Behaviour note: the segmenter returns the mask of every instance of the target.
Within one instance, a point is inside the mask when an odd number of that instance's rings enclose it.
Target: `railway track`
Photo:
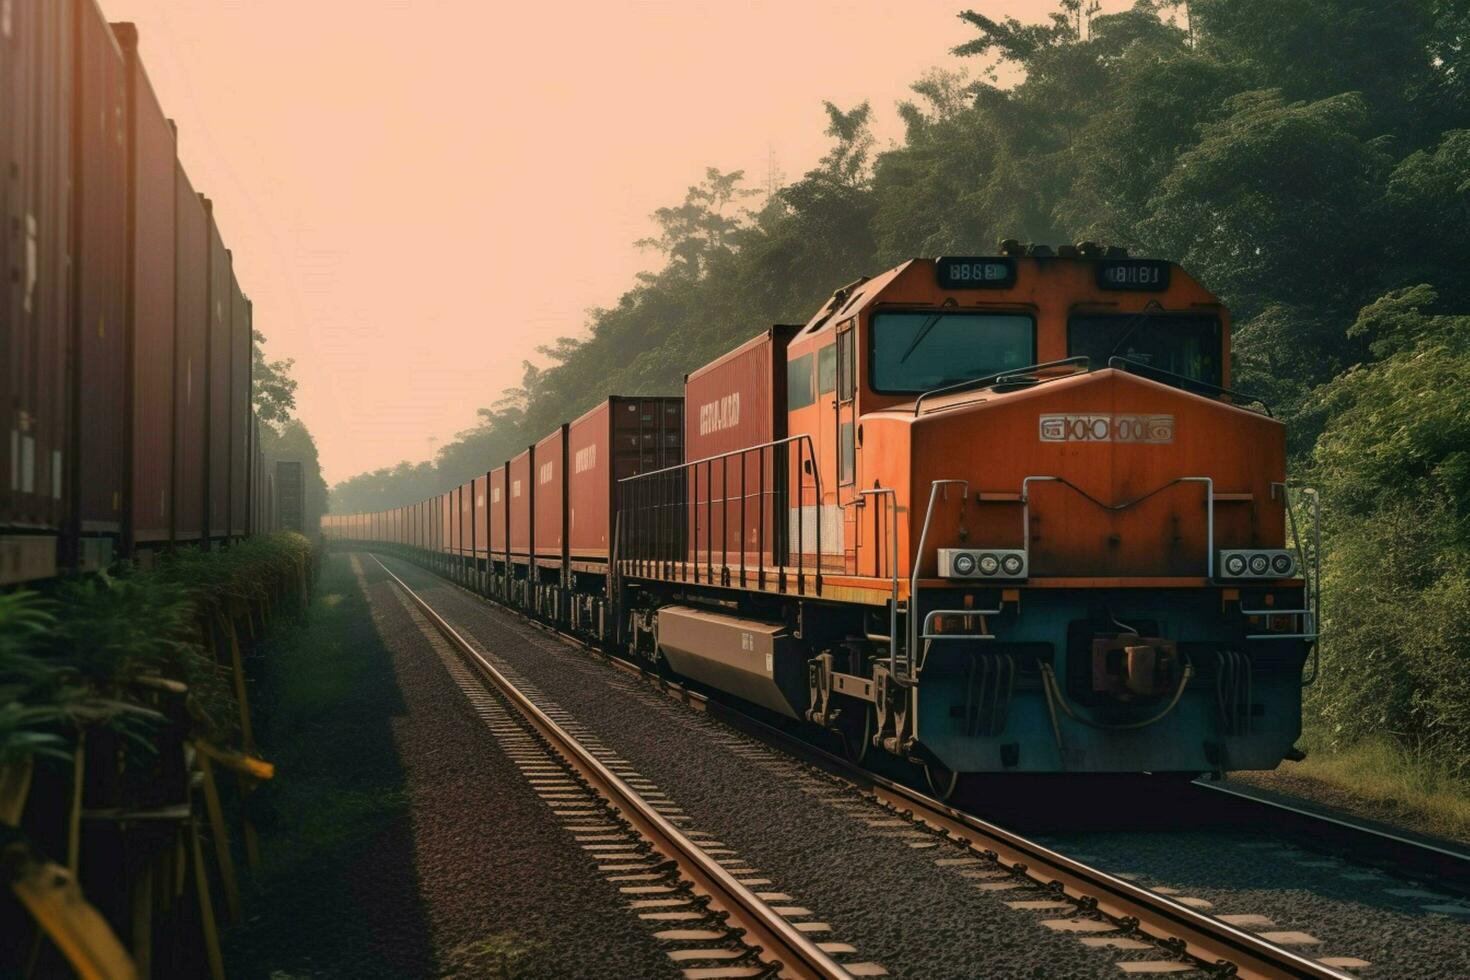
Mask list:
[[[671,696],[820,769],[915,826],[1042,889],[1084,914],[1094,916],[1165,951],[1180,963],[1208,973],[1249,977],[1349,977],[1347,973],[1062,853],[975,816],[939,802],[910,787],[867,770],[746,713],[673,682],[545,624],[521,616],[522,621],[632,673]],[[700,845],[660,818],[658,823],[634,825],[681,866],[690,861],[690,877],[760,945],[770,965],[779,959],[783,976],[845,976],[842,966],[797,932],[798,946],[791,950],[781,944],[794,931],[767,904],[743,887],[732,893],[721,889],[734,879],[701,853]],[[385,565],[385,569],[436,626],[497,687],[506,682],[434,609]],[[612,782],[593,768],[587,776],[621,810],[632,813],[650,809],[633,788]],[[1413,867],[1433,858],[1431,852],[1410,850],[1418,843],[1336,820],[1338,840],[1363,832],[1393,843],[1404,854],[1417,853]],[[564,733],[546,735],[568,758],[597,760],[584,750],[561,749]],[[1232,792],[1242,805],[1267,805]],[[1304,829],[1314,814],[1296,811]],[[661,837],[665,827],[682,839]],[[546,734],[539,719],[532,722]]]
[[[546,713],[458,633],[429,603],[379,560],[384,571],[480,677],[500,692],[541,737],[653,847],[676,865],[678,872],[691,884],[696,895],[707,897],[710,908],[727,916],[727,923],[774,973],[796,978],[848,978],[848,971],[716,861],[575,736]]]

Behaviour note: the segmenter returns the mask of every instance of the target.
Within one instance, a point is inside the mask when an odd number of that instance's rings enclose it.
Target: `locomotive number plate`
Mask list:
[[[1106,442],[1168,444],[1174,441],[1175,421],[1173,415],[1139,414],[1046,414],[1039,416],[1039,439],[1044,442]]]

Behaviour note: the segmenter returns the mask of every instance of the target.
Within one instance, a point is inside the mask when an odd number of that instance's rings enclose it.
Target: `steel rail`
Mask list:
[[[849,972],[735,878],[522,693],[423,599],[374,554],[374,560],[466,661],[507,698],[521,715],[603,795],[642,836],[678,865],[680,871],[693,882],[696,890],[710,896],[712,904],[728,914],[730,926],[744,930],[745,939],[757,947],[763,961],[777,968],[782,976],[823,980],[851,977]]]
[[[1211,968],[1242,978],[1328,978],[1350,980],[1351,976],[1142,887],[1072,859],[989,822],[953,808],[918,791],[870,771],[750,715],[711,699],[705,709],[734,727],[745,729],[769,742],[779,742],[785,751],[803,757],[869,793],[874,799],[967,843],[969,847],[1028,877],[1042,886],[1062,890],[1071,900],[1095,909],[1115,921],[1135,921],[1138,929],[1165,948],[1172,948]]]
[[[1132,925],[1163,948],[1170,949],[1224,975],[1260,980],[1287,978],[1319,978],[1323,980],[1353,980],[1353,975],[1327,966],[1164,896],[1068,857],[985,820],[953,808],[918,791],[866,769],[741,710],[658,675],[643,664],[609,652],[574,635],[535,620],[516,607],[501,606],[535,627],[606,659],[616,667],[640,675],[662,689],[731,725],[812,763],[869,794],[874,800],[967,843],[967,847],[1048,888],[1057,889],[1081,906],[1090,907],[1117,922]],[[439,628],[478,665],[482,660],[446,623]],[[385,565],[385,569],[427,613],[437,626],[443,621]]]
[[[1463,897],[1470,896],[1470,853],[1454,850],[1431,840],[1422,840],[1334,815],[1255,795],[1252,791],[1216,782],[1197,781],[1191,785],[1200,792],[1224,795],[1225,799],[1211,801],[1212,806],[1225,805],[1250,819],[1251,823],[1269,825],[1274,833],[1299,841],[1310,849],[1328,853],[1346,853],[1356,863],[1380,864],[1397,874],[1425,878],[1427,883],[1444,887]]]

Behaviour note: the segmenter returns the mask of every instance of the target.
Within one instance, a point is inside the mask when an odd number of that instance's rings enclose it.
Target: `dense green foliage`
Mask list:
[[[543,347],[544,368],[527,364],[522,381],[430,462],[364,474],[334,489],[335,510],[347,513],[406,504],[477,475],[610,393],[676,393],[684,373],[774,322],[803,322],[836,287],[916,255],[986,253],[1003,237],[1052,243],[1093,239],[1180,261],[1235,312],[1234,382],[1268,397],[1291,424],[1296,475],[1320,480],[1332,522],[1325,672],[1309,703],[1328,738],[1350,739],[1374,729],[1443,748],[1451,759],[1470,760],[1470,582],[1465,572],[1470,482],[1470,366],[1466,341],[1470,285],[1470,1],[1458,0],[1141,0],[1128,12],[1093,17],[1082,0],[1062,0],[1053,19],[1038,26],[962,12],[977,35],[955,52],[980,64],[978,80],[942,71],[915,83],[902,145],[878,151],[869,131],[869,106],[828,107],[832,151],[806,176],[748,211],[740,174],[711,170],[680,204],[655,213],[664,268],[642,278],[611,307],[592,311],[586,335]]]

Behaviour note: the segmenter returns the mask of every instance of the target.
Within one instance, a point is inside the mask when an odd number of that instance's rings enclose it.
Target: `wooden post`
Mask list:
[[[191,843],[192,862],[194,867],[196,890],[199,904],[204,942],[212,980],[224,980],[225,976],[219,939],[209,889],[208,878],[202,856],[202,849],[199,837],[197,821],[191,818],[188,831]]]
[[[201,748],[196,748],[196,761],[201,771],[206,803],[222,882],[224,888],[229,919],[232,924],[238,924],[241,918],[239,893],[226,825],[209,755]]]

